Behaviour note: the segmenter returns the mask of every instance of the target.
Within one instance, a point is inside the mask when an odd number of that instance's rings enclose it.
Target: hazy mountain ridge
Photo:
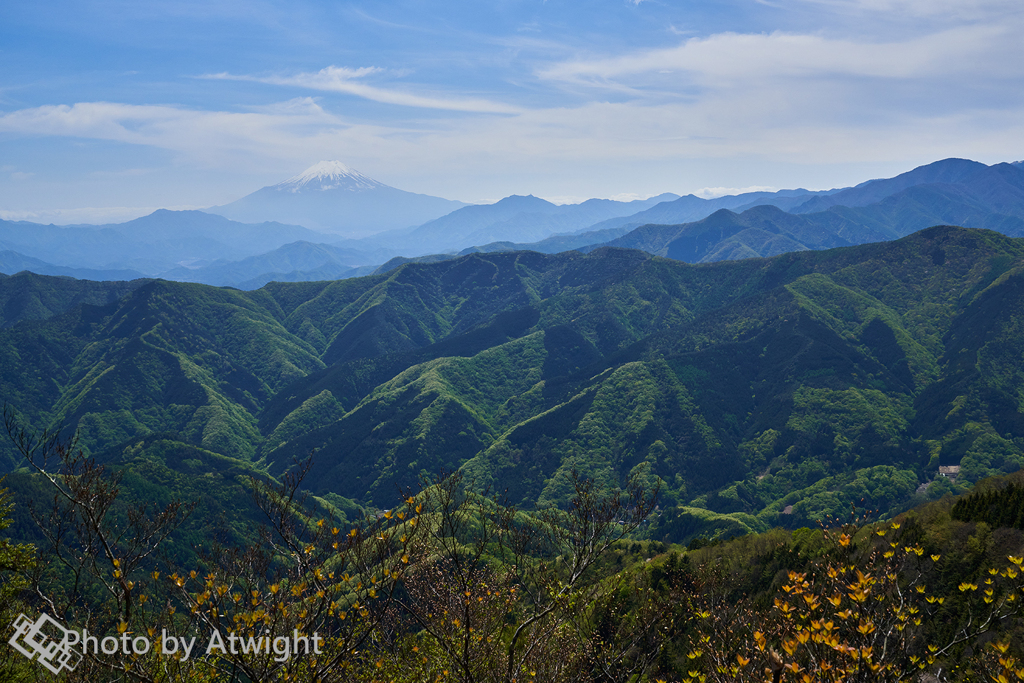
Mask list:
[[[789,213],[770,205],[754,207],[739,214],[723,209],[700,221],[681,225],[644,225],[605,244],[641,250],[692,263],[776,255],[783,252],[835,247],[895,239],[934,225],[951,224],[996,230],[1011,236],[1024,235],[1024,172],[1004,163],[991,167],[962,160],[948,160],[917,169],[899,178],[898,182],[873,181],[853,189],[817,198],[799,207],[820,206],[845,196],[851,205],[834,204],[813,213]],[[918,180],[936,179],[966,181],[959,184],[931,182],[912,184]],[[880,201],[860,205],[882,194]]]
[[[177,211],[159,210],[150,215],[124,223],[95,226],[58,226],[6,221],[0,221],[0,242],[9,249],[56,266],[101,269],[133,269],[150,276],[156,276],[185,262],[201,262],[219,259],[238,259],[260,254],[297,240],[323,241],[324,235],[299,226],[272,223],[244,224],[198,211]]]
[[[893,239],[933,225],[950,224],[992,229],[1011,235],[1024,234],[1024,182],[1016,164],[998,164],[991,167],[967,160],[950,159],[923,166],[894,179],[869,181],[854,188],[817,192],[786,190],[774,193],[760,192],[706,200],[690,195],[658,205],[629,217],[604,221],[574,234],[553,236],[536,242],[500,241],[464,249],[462,253],[531,249],[549,254],[568,249],[589,250],[605,245],[644,249],[651,253],[694,262],[769,256],[794,250],[815,249]],[[704,245],[698,249],[682,245],[691,240]],[[726,231],[715,241],[713,226]],[[682,239],[669,253],[668,243]],[[807,211],[816,206],[822,207],[811,214]]]
[[[272,251],[236,261],[222,259],[208,265],[196,268],[181,267],[164,272],[160,275],[166,279],[187,282],[198,282],[219,286],[244,284],[262,276],[273,274],[283,275],[288,273],[322,271],[326,276],[321,279],[336,279],[376,258],[386,258],[385,254],[366,252],[328,244],[297,241],[282,246]],[[254,287],[240,287],[244,289],[255,289],[266,282]]]
[[[797,189],[772,192],[764,191],[727,195],[710,199],[703,198],[690,194],[671,201],[662,202],[651,208],[623,219],[611,219],[597,223],[587,228],[587,232],[614,229],[632,229],[647,224],[680,224],[701,220],[721,209],[742,210],[761,205],[772,205],[785,210],[792,206],[802,204],[812,197],[821,194],[828,194],[838,190],[814,191]]]
[[[892,195],[915,186],[928,185],[950,185],[963,187],[972,194],[979,194],[995,198],[1006,192],[1008,186],[1011,193],[1021,197],[1019,176],[1016,182],[1007,186],[1003,171],[1009,170],[1016,177],[1016,170],[1009,164],[998,164],[991,166],[965,159],[951,158],[925,165],[889,179],[879,179],[867,181],[856,186],[823,196],[816,197],[793,209],[792,213],[809,213],[826,210],[835,205],[858,207],[876,203]],[[997,200],[993,204],[994,208],[1002,208],[1002,204]]]
[[[253,289],[275,280],[296,281],[342,278],[389,270],[404,262],[433,262],[468,253],[534,250],[549,254],[572,249],[592,250],[602,244],[643,249],[655,254],[696,262],[768,256],[795,250],[827,248],[895,238],[932,225],[951,224],[993,229],[1012,235],[1024,234],[1024,172],[1019,163],[990,166],[962,159],[946,159],[888,179],[868,181],[852,188],[819,192],[796,190],[749,193],[706,200],[693,196],[661,195],[640,201],[589,200],[577,205],[559,205],[534,197],[511,196],[491,205],[467,206],[415,228],[387,231],[364,239],[335,241],[333,237],[299,227],[274,224],[244,225],[202,212],[159,212],[121,225],[58,227],[20,223],[0,224],[0,246],[13,251],[0,263],[9,273],[29,268],[35,272],[100,278],[152,276]],[[277,193],[295,198],[334,192],[357,195],[387,187],[336,162],[326,162],[274,187]]]
[[[407,253],[406,256],[416,256],[422,253],[464,249],[468,245],[513,239],[519,242],[544,239],[555,233],[571,233],[605,220],[633,214],[677,195],[663,194],[648,199],[623,202],[601,199],[592,199],[578,204],[558,205],[533,196],[511,196],[489,205],[468,206],[425,224],[403,236],[403,243],[407,249],[421,250],[421,253]]]
[[[132,270],[109,270],[56,266],[38,259],[26,256],[15,251],[5,250],[0,252],[0,274],[15,274],[25,271],[40,275],[65,276],[82,280],[101,281],[124,281],[145,277],[142,273]]]

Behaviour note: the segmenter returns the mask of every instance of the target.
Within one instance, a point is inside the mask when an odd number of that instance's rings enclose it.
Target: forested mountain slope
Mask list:
[[[25,271],[12,276],[0,274],[0,327],[9,327],[22,320],[42,320],[64,312],[82,303],[97,305],[112,303],[143,284],[146,280],[118,281],[100,281],[73,279],[69,277],[39,275]]]
[[[385,274],[333,282],[271,283],[254,293],[162,281],[147,282],[110,305],[80,305],[44,322],[23,322],[0,332],[2,395],[36,425],[77,429],[86,450],[112,461],[143,457],[155,433],[168,467],[184,468],[171,445],[278,471],[313,452],[316,463],[306,484],[315,490],[389,508],[401,486],[445,468],[463,468],[479,485],[507,489],[512,502],[526,506],[565,502],[573,468],[612,484],[633,473],[661,484],[663,505],[676,506],[658,521],[665,533],[686,536],[715,525],[739,530],[803,524],[856,505],[885,510],[911,503],[919,486],[935,478],[939,464],[961,464],[961,482],[1024,465],[1024,272],[1024,243],[993,232],[938,226],[894,242],[695,266],[618,248],[548,255],[529,252],[477,254],[438,263],[407,264]],[[189,473],[217,466],[193,459]],[[8,448],[6,467],[18,465]]]

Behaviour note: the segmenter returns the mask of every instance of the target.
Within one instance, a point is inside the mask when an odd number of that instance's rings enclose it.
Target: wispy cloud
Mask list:
[[[1004,155],[1019,157],[1024,141],[1024,45],[1018,40],[1024,25],[1016,13],[1004,21],[977,21],[885,39],[832,32],[719,33],[697,37],[672,37],[673,46],[567,58],[567,50],[532,50],[561,57],[519,77],[503,97],[531,103],[519,107],[478,97],[454,84],[438,95],[421,84],[393,88],[398,72],[377,67],[335,67],[290,74],[237,75],[225,72],[202,77],[306,90],[300,98],[245,107],[223,103],[215,108],[100,102],[40,106],[0,113],[0,133],[105,140],[170,150],[182,166],[259,169],[284,174],[325,158],[337,158],[392,185],[462,199],[530,191],[563,199],[626,192],[701,189],[702,197],[756,188],[743,187],[775,178],[709,176],[706,170],[716,159],[740,167],[759,161],[806,167],[911,160],[923,162],[950,155],[997,161]],[[383,104],[374,123],[351,121],[331,107],[337,98],[308,96],[332,91]],[[833,3],[855,12],[879,11],[899,0],[803,0],[804,4]],[[539,40],[506,35],[502,45],[516,62],[516,42]],[[924,12],[922,3],[900,0],[903,13]],[[979,0],[981,5],[996,6],[999,0]],[[593,183],[606,176],[604,191]]]
[[[281,174],[325,158],[337,158],[385,182],[406,189],[462,199],[530,191],[559,197],[604,196],[621,192],[682,191],[700,187],[707,196],[736,187],[712,187],[701,169],[714,159],[772,160],[775,164],[867,163],[894,159],[927,161],[952,155],[997,160],[1024,147],[1024,107],[1001,110],[977,108],[935,112],[889,111],[885,120],[843,120],[828,108],[837,96],[788,90],[771,97],[764,91],[731,91],[689,102],[591,102],[579,106],[529,110],[513,116],[434,119],[417,126],[351,124],[313,102],[297,101],[250,112],[201,111],[182,108],[99,103],[39,107],[0,115],[0,132],[95,139],[150,146],[174,152],[182,165],[233,170],[242,167]],[[504,179],[508,175],[529,179],[526,185]],[[690,169],[667,177],[665,168]],[[559,192],[542,192],[542,187],[566,188]],[[812,186],[824,186],[824,181],[809,181]],[[496,160],[503,175],[495,176]]]
[[[318,91],[343,93],[386,104],[419,108],[478,113],[513,114],[519,112],[522,108],[483,99],[424,96],[398,90],[389,90],[364,83],[361,79],[367,76],[380,73],[384,70],[374,67],[363,67],[355,69],[333,66],[329,66],[317,72],[300,73],[288,76],[278,75],[258,76],[223,73],[205,75],[201,78],[224,80],[244,81],[309,89]]]
[[[638,76],[673,73],[678,80],[711,88],[727,88],[768,78],[863,77],[889,79],[977,76],[990,77],[1024,76],[1024,60],[1008,59],[1008,55],[1021,56],[1022,51],[1017,28],[1010,25],[980,25],[959,27],[897,42],[881,42],[831,38],[816,34],[773,33],[767,34],[722,33],[702,38],[692,38],[675,47],[640,51],[627,55],[561,62],[541,69],[538,74],[542,79],[620,89],[625,79],[636,89]],[[665,87],[664,80],[658,80],[661,89]]]
[[[49,105],[19,110],[0,115],[0,132],[28,135],[94,139],[149,146],[175,151],[190,159],[214,167],[230,166],[244,159],[249,162],[254,156],[268,160],[294,157],[293,147],[303,139],[312,147],[325,137],[347,129],[344,122],[326,112],[310,98],[300,98],[263,111],[236,112],[208,111],[161,105],[137,105],[109,102],[84,102],[71,105]]]

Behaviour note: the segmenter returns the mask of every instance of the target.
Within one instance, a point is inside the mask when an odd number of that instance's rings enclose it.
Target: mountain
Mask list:
[[[998,164],[991,166],[964,159],[951,158],[924,165],[890,179],[871,180],[851,188],[823,196],[815,197],[792,209],[792,213],[808,213],[826,210],[832,206],[859,207],[877,203],[888,197],[912,187],[923,186],[955,186],[968,195],[977,197],[998,212],[1020,212],[1024,207],[1024,193],[1020,179],[1021,169],[1010,164]]]
[[[461,245],[498,236],[516,236],[520,238],[549,234],[560,230],[569,232],[611,214],[621,214],[677,197],[669,193],[648,199],[629,202],[594,199],[575,205],[559,205],[531,196],[510,196],[494,204],[468,206],[411,231],[387,232],[361,240],[345,240],[339,243],[349,246],[297,243],[239,261],[222,260],[197,267],[179,267],[159,274],[166,279],[256,289],[271,281],[308,281],[344,278],[389,271],[406,262],[432,262],[454,258],[454,253],[440,254],[431,252],[459,249]],[[529,249],[550,253],[578,248],[600,241],[589,234],[584,239],[572,234],[559,234],[534,243],[499,242],[463,249],[462,253]],[[621,235],[626,229],[603,231],[605,241]]]
[[[594,198],[578,204],[557,205],[537,197],[512,195],[492,204],[465,207],[448,215],[426,223],[402,237],[402,243],[407,251],[404,256],[413,256],[446,251],[457,251],[472,245],[501,241],[530,242],[545,239],[557,233],[571,233],[608,219],[631,215],[678,196],[670,194],[663,194],[648,199],[625,202]]]
[[[723,208],[743,210],[755,206],[773,206],[784,209],[802,204],[813,196],[827,194],[836,190],[813,192],[801,189],[772,192],[756,192],[715,198],[709,200],[690,195],[679,197],[672,195],[660,195],[647,201],[655,204],[651,207],[626,216],[607,219],[567,234],[557,234],[531,242],[508,240],[485,243],[463,249],[459,254],[524,250],[531,250],[543,253],[555,253],[568,250],[594,248],[598,245],[607,244],[640,226],[650,224],[675,224],[702,219]]]
[[[662,488],[662,505],[699,510],[707,521],[749,530],[810,525],[827,514],[847,514],[852,500],[868,499],[879,509],[894,510],[914,502],[916,490],[936,477],[938,465],[959,464],[964,482],[1024,465],[1024,415],[1019,401],[1024,313],[1024,242],[990,231],[938,226],[892,242],[697,265],[615,248],[547,255],[531,252],[477,254],[431,263],[406,263],[383,274],[328,282],[273,283],[251,292],[164,281],[147,281],[111,303],[78,305],[43,321],[18,323],[0,331],[0,392],[34,424],[77,430],[84,450],[114,464],[145,458],[192,478],[261,466],[277,472],[314,453],[308,486],[317,493],[390,508],[398,488],[445,469],[460,468],[479,485],[497,487],[522,507],[565,503],[573,469],[612,485],[633,473]],[[0,454],[8,470],[18,465],[8,445]]]
[[[159,210],[149,215],[121,224],[60,226],[8,221],[0,221],[0,249],[11,250],[56,266],[100,270],[131,270],[150,276],[157,276],[184,263],[206,262],[218,259],[239,259],[266,252],[296,240],[323,241],[324,235],[299,226],[276,223],[243,224],[204,212]]]
[[[650,253],[692,263],[707,262],[776,255],[788,252],[812,249],[823,249],[886,239],[889,235],[864,229],[861,224],[837,217],[834,223],[825,227],[824,222],[787,213],[773,206],[767,205],[749,209],[740,215],[723,208],[701,221],[673,226],[645,225],[609,242],[608,246],[640,249]],[[584,250],[597,248],[592,245]]]
[[[244,224],[203,212],[160,211],[128,223],[99,226],[44,226],[28,223],[0,222],[0,251],[10,250],[0,268],[96,278],[152,276],[256,289],[269,281],[306,281],[363,275],[390,261],[381,273],[406,260],[438,260],[437,254],[531,250],[550,253],[573,249],[594,249],[602,244],[643,249],[656,254],[696,261],[768,256],[792,250],[825,248],[899,237],[932,225],[953,224],[997,230],[1012,235],[1021,234],[1024,211],[1024,171],[1019,164],[986,165],[964,159],[945,159],[890,179],[868,181],[853,188],[826,191],[790,190],[748,193],[711,199],[667,194],[632,203],[594,199],[574,205],[559,205],[531,196],[511,196],[490,205],[465,206],[421,225],[382,232],[367,238],[335,240],[306,228],[278,223]],[[369,201],[395,190],[334,162],[323,162],[263,193],[268,196],[328,202],[343,196]],[[297,242],[326,245],[283,248]],[[730,212],[701,223],[723,208]],[[703,246],[683,247],[687,239]],[[713,239],[715,230],[724,230],[719,240]],[[667,244],[683,239],[671,250]]]
[[[467,248],[461,251],[458,255],[465,255],[471,253],[483,253],[527,250],[550,254],[579,249],[608,242],[629,232],[631,228],[621,227],[576,233],[569,235],[556,235],[533,243],[495,242]]]
[[[295,241],[268,252],[236,261],[220,260],[195,268],[180,267],[162,273],[162,278],[185,282],[197,282],[220,286],[230,285],[246,289],[255,289],[274,279],[279,279],[291,273],[305,273],[312,279],[314,274],[320,275],[319,279],[336,279],[361,266],[376,263],[387,258],[387,254],[361,251],[354,249],[302,241]],[[264,280],[255,286],[244,286],[260,280]]]
[[[107,270],[58,266],[9,250],[0,251],[0,273],[9,274],[15,274],[25,270],[36,274],[64,276],[80,279],[99,281],[132,280],[143,277],[142,273],[132,270]]]
[[[337,161],[321,161],[295,176],[275,185],[268,186],[226,205],[211,207],[206,211],[242,222],[274,221],[303,225],[316,230],[349,237],[359,237],[394,229],[411,228],[465,206],[465,203],[400,190],[376,181]]]
[[[624,233],[646,224],[677,225],[696,222],[724,208],[739,213],[758,206],[770,205],[793,214],[819,213],[838,206],[854,208],[872,205],[916,187],[927,187],[938,195],[953,193],[962,195],[961,200],[985,212],[1018,217],[1024,215],[1024,194],[1021,190],[1020,174],[1021,164],[998,164],[991,166],[964,159],[946,159],[919,167],[893,178],[867,181],[854,187],[824,191],[790,190],[748,193],[705,200],[691,194],[625,218],[608,220],[589,227],[586,232],[594,235],[580,234],[579,241],[594,245],[610,241],[598,237],[608,234],[597,231],[618,230]],[[966,225],[961,221],[946,217],[923,225],[919,220],[891,227],[892,234],[901,236],[922,228],[943,223]],[[988,228],[975,219],[971,225]]]
[[[82,304],[100,306],[111,304],[145,283],[145,280],[97,282],[85,279],[75,279],[68,277],[52,277],[25,271],[12,276],[0,275],[0,327],[9,327],[23,320],[43,320],[53,317]]]
[[[623,233],[645,224],[678,224],[700,220],[721,209],[737,210],[741,211],[755,206],[768,205],[775,206],[784,210],[803,204],[813,197],[827,195],[838,190],[816,191],[797,189],[772,192],[763,191],[724,196],[711,199],[704,199],[691,194],[673,200],[661,202],[650,208],[627,217],[606,220],[588,227],[586,233],[609,230],[622,230]]]
[[[784,252],[852,245],[895,239],[934,225],[949,224],[996,230],[1010,236],[1024,236],[1024,171],[1007,164],[991,166],[960,160],[946,160],[887,181],[872,181],[856,188],[818,197],[798,207],[829,205],[826,209],[811,213],[789,213],[771,205],[756,206],[738,214],[723,208],[703,220],[677,225],[644,225],[607,242],[577,247],[585,250],[597,248],[601,245],[639,249],[655,254],[694,263],[777,255]],[[880,196],[881,200],[868,204],[862,203]],[[833,204],[841,199],[846,204]]]
[[[960,159],[946,159],[891,179],[870,181],[854,188],[816,192],[801,189],[750,193],[707,200],[692,196],[662,195],[638,202],[622,203],[600,199],[562,207],[532,196],[511,196],[491,205],[468,206],[411,231],[385,232],[373,239],[344,241],[348,248],[365,255],[335,264],[297,264],[296,268],[257,266],[261,259],[251,259],[245,264],[218,263],[202,268],[164,272],[163,277],[255,288],[273,280],[302,281],[348,277],[390,270],[406,262],[434,262],[465,254],[525,250],[553,253],[574,249],[591,250],[606,245],[646,250],[650,253],[693,262],[771,256],[790,251],[850,245],[893,239],[933,225],[952,224],[991,229],[1011,235],[1024,234],[1024,194],[1019,167],[1011,164],[986,165]],[[610,213],[623,215],[580,228]],[[552,233],[557,233],[532,242],[522,240]],[[823,206],[824,210],[808,212],[810,206]],[[364,264],[386,262],[375,269]],[[696,217],[692,222],[671,223]]]

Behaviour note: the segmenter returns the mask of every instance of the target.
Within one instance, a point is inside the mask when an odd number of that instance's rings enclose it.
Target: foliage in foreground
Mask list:
[[[1010,625],[1020,612],[1024,584],[1023,557],[1011,556],[975,581],[961,581],[952,593],[932,588],[926,578],[935,578],[944,557],[928,553],[894,522],[887,527],[847,528],[822,532],[823,555],[800,571],[788,570],[768,605],[727,599],[723,584],[711,568],[704,572],[703,589],[689,597],[693,625],[683,649],[691,663],[683,672],[683,681],[763,681],[765,669],[777,680],[834,682],[847,681],[906,681],[927,670],[941,680],[980,680],[985,673],[1009,675],[1013,681],[1024,677],[1024,669],[1009,652],[1010,640],[991,641],[989,650],[964,652],[985,642]]]
[[[653,663],[659,649],[638,648],[663,617],[656,609],[637,622],[635,610],[599,653],[591,644],[596,619],[619,585],[593,580],[592,568],[613,543],[635,530],[653,507],[653,496],[638,485],[605,494],[593,482],[576,479],[574,500],[567,510],[526,515],[470,490],[458,474],[438,478],[395,508],[351,527],[328,517],[318,502],[308,505],[299,490],[304,468],[277,484],[252,479],[252,497],[269,522],[259,543],[249,548],[211,548],[198,568],[164,569],[158,552],[192,507],[176,500],[163,509],[134,508],[126,517],[117,514],[118,478],[59,438],[24,433],[8,411],[7,429],[27,460],[56,492],[51,511],[37,517],[49,542],[37,571],[21,566],[38,608],[83,635],[82,656],[67,680],[194,681],[436,679],[467,681],[581,680],[600,670],[642,675]],[[52,472],[43,465],[55,454],[60,466]],[[100,641],[87,641],[86,630]],[[654,594],[638,585],[639,594]]]
[[[7,422],[24,455],[50,483],[57,497],[45,522],[49,543],[34,568],[28,554],[6,566],[32,586],[26,600],[75,630],[86,629],[100,640],[65,677],[68,681],[257,681],[272,680],[437,681],[840,681],[965,680],[1023,680],[1019,616],[1024,596],[1024,535],[1015,530],[992,530],[986,523],[949,520],[950,505],[882,524],[772,533],[639,563],[620,562],[658,544],[626,539],[652,510],[653,495],[635,484],[623,491],[600,491],[593,481],[576,479],[571,506],[528,515],[473,491],[458,475],[445,476],[406,496],[402,505],[355,525],[337,523],[322,504],[301,497],[302,469],[278,483],[252,480],[252,497],[269,522],[258,543],[246,548],[210,548],[196,567],[166,567],[158,552],[190,507],[177,501],[160,510],[135,509],[127,518],[116,513],[117,478],[59,439],[35,439]],[[37,664],[13,656],[5,664],[8,679],[48,678]],[[59,456],[60,469],[44,469],[44,454]],[[985,490],[967,508],[985,510]],[[117,652],[99,651],[108,640]]]

